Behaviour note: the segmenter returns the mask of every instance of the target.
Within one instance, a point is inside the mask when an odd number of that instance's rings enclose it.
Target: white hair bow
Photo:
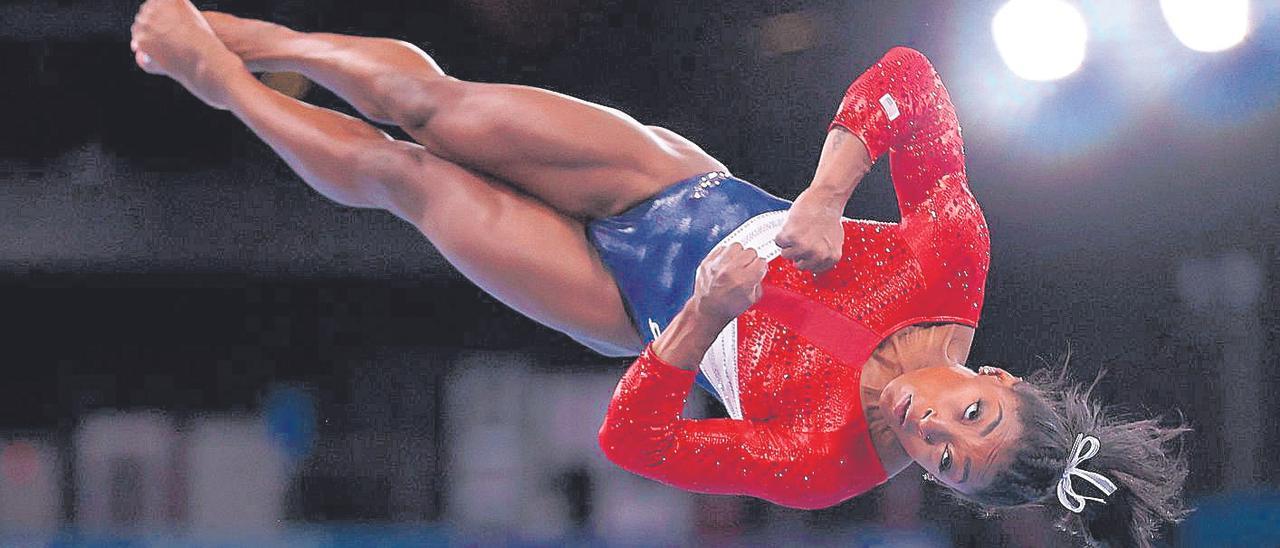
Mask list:
[[[1071,460],[1062,475],[1057,487],[1057,495],[1061,504],[1069,510],[1075,513],[1083,512],[1087,500],[1105,503],[1103,499],[1083,496],[1076,493],[1072,485],[1072,476],[1077,476],[1092,484],[1104,494],[1109,496],[1117,490],[1117,486],[1110,480],[1100,474],[1078,468],[1086,460],[1095,456],[1100,448],[1100,442],[1096,437],[1078,434],[1074,443]]]

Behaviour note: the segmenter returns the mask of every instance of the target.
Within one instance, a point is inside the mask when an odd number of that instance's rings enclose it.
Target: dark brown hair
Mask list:
[[[1165,427],[1159,419],[1144,419],[1112,414],[1090,398],[1101,374],[1088,387],[1070,381],[1066,374],[1067,357],[1060,366],[1039,370],[1013,387],[1020,404],[1018,413],[1023,429],[1018,450],[985,490],[962,497],[982,505],[989,512],[1038,504],[1058,513],[1057,526],[1094,545],[1149,547],[1161,527],[1179,521],[1188,513],[1181,496],[1188,467],[1176,440],[1189,429],[1184,422]],[[1104,497],[1086,482],[1074,482],[1075,490],[1083,496],[1105,498],[1105,503],[1089,501],[1079,515],[1068,510],[1059,502],[1055,491],[1068,463],[1077,434],[1096,437],[1101,444],[1098,453],[1080,467],[1104,475],[1119,487],[1112,495]]]

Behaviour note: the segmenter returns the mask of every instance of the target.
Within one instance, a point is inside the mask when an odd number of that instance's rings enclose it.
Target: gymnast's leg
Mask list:
[[[725,168],[695,145],[673,133],[646,127],[622,112],[541,89],[523,86],[466,82],[447,76],[431,58],[414,46],[395,40],[320,33],[300,33],[279,25],[206,11],[205,17],[221,40],[253,70],[297,71],[341,96],[371,120],[398,125],[434,154],[464,166],[493,175],[515,185],[565,213],[582,220],[610,216],[648,198],[666,186],[687,177]]]
[[[582,224],[509,187],[434,156],[416,144],[394,140],[365,122],[294,100],[264,86],[217,40],[191,5],[183,0],[151,0],[144,6],[134,29],[134,44],[145,70],[174,78],[211,105],[230,110],[271,147],[310,185],[331,199],[351,206],[385,208],[415,225],[466,276],[506,304],[606,355],[635,354],[643,345],[630,322],[614,282],[587,241]]]

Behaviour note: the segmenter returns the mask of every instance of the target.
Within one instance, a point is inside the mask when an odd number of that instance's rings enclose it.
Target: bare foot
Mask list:
[[[217,11],[202,11],[201,13],[217,37],[227,48],[238,56],[252,72],[279,70],[271,64],[275,58],[276,46],[298,34],[295,30],[278,24],[260,20],[238,17]]]
[[[247,74],[243,64],[215,35],[206,21],[188,0],[148,0],[141,7],[132,28],[133,37],[131,44],[138,65],[149,73],[166,75],[178,82],[199,99],[216,108],[225,108],[225,82],[239,71]]]

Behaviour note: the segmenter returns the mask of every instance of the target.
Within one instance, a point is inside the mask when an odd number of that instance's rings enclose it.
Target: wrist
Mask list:
[[[697,370],[705,354],[731,319],[722,319],[712,311],[701,305],[701,300],[695,297],[690,299],[663,332],[651,345],[651,352],[662,361],[677,368],[687,370]]]
[[[686,304],[680,313],[686,317],[689,328],[702,333],[713,333],[717,334],[735,318],[719,313],[712,307],[706,305],[704,300],[700,296],[694,295]]]
[[[798,209],[807,214],[833,218],[839,218],[843,213],[851,193],[846,190],[837,188],[833,185],[825,185],[815,181],[810,187],[800,193],[793,205],[792,210]]]

